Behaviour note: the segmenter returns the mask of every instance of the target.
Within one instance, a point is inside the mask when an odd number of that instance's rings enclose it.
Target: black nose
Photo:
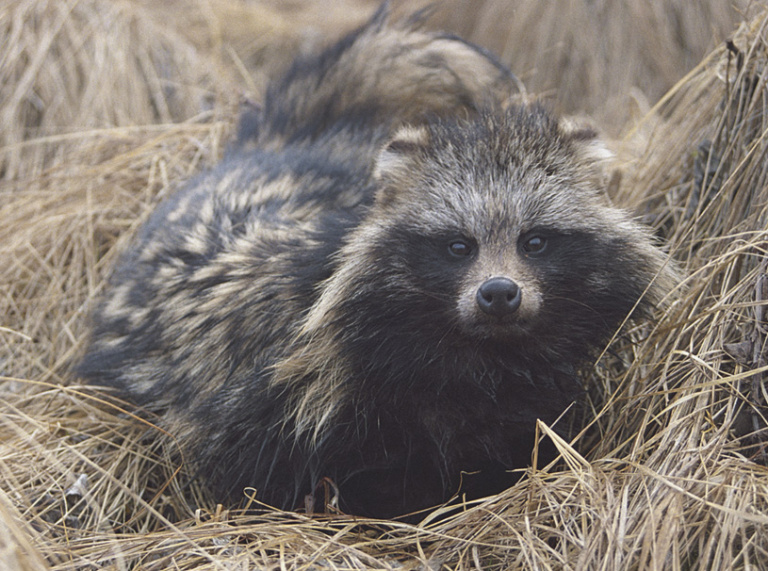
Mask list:
[[[520,306],[522,297],[522,293],[516,282],[504,277],[494,277],[484,282],[479,288],[477,292],[476,299],[479,306],[482,311],[490,315],[497,317],[502,317],[516,312]]]

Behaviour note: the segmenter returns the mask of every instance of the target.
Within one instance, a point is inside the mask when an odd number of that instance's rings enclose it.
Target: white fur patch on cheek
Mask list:
[[[539,313],[543,304],[543,297],[539,288],[538,285],[528,284],[526,287],[519,284],[521,288],[522,294],[522,302],[517,313],[521,320],[529,321],[535,319]]]
[[[477,306],[476,297],[476,290],[468,291],[465,289],[460,294],[457,301],[457,309],[459,320],[462,324],[468,324],[473,322]]]

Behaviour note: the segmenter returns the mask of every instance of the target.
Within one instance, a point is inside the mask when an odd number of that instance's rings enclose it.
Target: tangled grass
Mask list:
[[[657,230],[686,276],[665,312],[652,323],[635,324],[616,339],[590,373],[590,395],[582,431],[569,443],[541,424],[541,437],[552,439],[563,457],[558,465],[533,465],[516,486],[484,501],[435,510],[419,524],[361,520],[340,514],[314,518],[254,504],[248,513],[225,511],[188,477],[185,464],[158,443],[159,428],[130,414],[128,404],[79,384],[66,372],[85,335],[87,310],[119,252],[155,204],[195,172],[217,162],[233,132],[240,97],[258,97],[265,71],[283,60],[318,40],[288,26],[301,12],[296,3],[206,2],[185,11],[181,1],[156,7],[140,2],[15,0],[0,7],[0,43],[10,48],[0,59],[0,317],[0,569],[109,569],[768,569],[768,479],[766,437],[768,302],[768,13],[756,12],[684,77],[637,123],[610,124],[611,131],[625,131],[610,191],[615,202],[635,211]],[[537,35],[488,35],[504,55]],[[364,16],[371,3],[352,3],[358,10],[324,25],[337,30]],[[471,24],[477,30],[503,8],[489,0]],[[223,41],[229,17],[240,21],[232,46]],[[642,21],[664,20],[658,0]],[[590,64],[599,78],[606,60],[598,52]],[[623,22],[605,32],[617,47]],[[687,51],[695,34],[688,29],[682,46],[663,49]],[[605,1],[604,24],[620,5]],[[521,2],[519,17],[542,9]],[[724,22],[712,7],[710,30]],[[438,11],[436,19],[451,23],[450,15]],[[460,14],[463,2],[450,4]]]

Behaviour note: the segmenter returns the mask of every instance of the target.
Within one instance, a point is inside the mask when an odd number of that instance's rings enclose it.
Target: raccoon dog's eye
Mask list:
[[[452,240],[448,245],[448,249],[450,254],[455,257],[466,257],[472,253],[472,246],[465,241],[461,240]]]
[[[521,245],[523,253],[528,256],[534,256],[542,254],[546,249],[547,245],[547,241],[546,237],[539,235],[534,235],[525,238]]]

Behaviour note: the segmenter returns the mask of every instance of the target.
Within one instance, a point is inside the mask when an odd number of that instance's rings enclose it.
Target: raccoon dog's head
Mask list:
[[[372,361],[385,356],[393,361],[415,358],[425,362],[454,348],[471,347],[565,361],[586,357],[585,350],[607,339],[636,307],[643,310],[660,301],[673,284],[673,273],[649,234],[622,211],[609,205],[603,191],[603,165],[610,155],[592,130],[569,126],[536,106],[514,108],[468,120],[435,122],[422,127],[402,128],[382,151],[376,166],[378,194],[368,217],[341,250],[339,271],[327,284],[306,325],[309,330],[338,324],[337,334],[355,343],[358,350],[370,351]]]
[[[456,327],[466,335],[481,339],[539,339],[567,337],[595,342],[613,332],[640,299],[639,308],[658,302],[670,283],[665,256],[653,246],[650,236],[621,211],[609,205],[603,193],[603,164],[610,155],[592,130],[569,125],[538,107],[514,107],[501,114],[488,114],[476,120],[456,123],[440,122],[424,127],[401,129],[381,154],[376,168],[380,187],[371,221],[377,235],[379,262],[397,271],[406,291],[419,292],[423,298],[422,308],[413,310],[440,327]]]

